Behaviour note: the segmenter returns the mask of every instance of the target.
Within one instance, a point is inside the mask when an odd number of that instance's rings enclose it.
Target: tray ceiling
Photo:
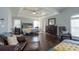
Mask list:
[[[54,15],[61,12],[66,8],[62,7],[11,7],[10,10],[11,8],[12,15],[13,17],[17,17],[28,18],[32,18],[45,17],[49,15]]]

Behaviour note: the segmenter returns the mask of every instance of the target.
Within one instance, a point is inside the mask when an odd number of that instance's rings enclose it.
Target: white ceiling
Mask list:
[[[17,17],[28,18],[34,18],[45,17],[50,15],[54,15],[59,13],[63,11],[65,8],[66,7],[11,7],[10,10],[11,8],[12,15],[13,17]]]

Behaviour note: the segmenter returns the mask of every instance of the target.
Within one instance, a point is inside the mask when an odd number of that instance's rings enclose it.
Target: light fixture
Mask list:
[[[35,15],[37,13],[34,11],[31,13]]]

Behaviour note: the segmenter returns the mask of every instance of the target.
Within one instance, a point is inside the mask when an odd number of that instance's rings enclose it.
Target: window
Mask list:
[[[17,19],[15,19],[14,22],[14,27],[21,28],[21,20]]]
[[[34,29],[35,27],[39,27],[39,21],[34,21],[33,24]]]
[[[71,21],[71,30],[72,36],[79,37],[79,18],[72,18]]]

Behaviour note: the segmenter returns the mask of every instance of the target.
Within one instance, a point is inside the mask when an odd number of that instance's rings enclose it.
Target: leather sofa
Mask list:
[[[16,45],[8,45],[7,41],[7,37],[3,36],[0,35],[0,44],[1,42],[0,47],[0,51],[23,51],[24,49],[27,45],[27,41],[26,40],[22,42],[20,42]],[[18,38],[18,40],[19,40],[19,39]],[[2,45],[2,43],[3,43],[3,44]]]

